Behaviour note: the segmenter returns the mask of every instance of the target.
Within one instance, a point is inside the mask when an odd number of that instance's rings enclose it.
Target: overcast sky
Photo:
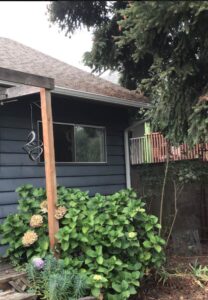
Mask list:
[[[57,26],[50,26],[47,14],[46,16],[48,1],[8,1],[0,1],[0,36],[9,38],[15,40],[40,51],[84,70],[91,72],[90,68],[86,67],[82,62],[83,54],[91,49],[92,43],[92,36],[90,32],[86,30],[77,31],[71,38],[65,36],[64,32],[60,32]],[[109,75],[109,71],[101,76],[116,83],[117,83],[118,74]]]
[[[50,55],[75,66],[86,69],[82,62],[82,56],[84,52],[91,49],[92,41],[90,33],[86,30],[75,33],[71,39],[65,36],[63,32],[59,32],[58,28],[54,26],[50,27],[46,13],[48,3],[44,1],[37,2],[33,1],[23,2],[17,2],[13,1],[9,2],[4,1],[0,1],[0,36],[10,38]]]

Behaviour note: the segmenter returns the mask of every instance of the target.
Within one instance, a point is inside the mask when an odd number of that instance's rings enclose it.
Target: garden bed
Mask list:
[[[148,282],[143,288],[143,293],[133,300],[208,300],[208,282],[203,282],[203,284],[192,274],[190,269],[190,265],[192,265],[197,261],[202,266],[208,266],[208,256],[194,257],[175,257],[170,257],[168,264],[167,269],[175,270],[175,275],[174,275],[167,279],[166,283],[157,283],[154,281]]]

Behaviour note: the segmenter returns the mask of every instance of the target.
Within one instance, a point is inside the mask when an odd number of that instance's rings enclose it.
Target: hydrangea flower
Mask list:
[[[137,235],[137,233],[135,232],[129,232],[128,235],[129,238],[135,238]]]
[[[59,220],[63,218],[67,211],[67,209],[63,206],[59,206],[55,211],[55,217],[58,221]]]
[[[40,215],[33,215],[30,220],[30,226],[34,228],[37,228],[42,226],[43,224],[43,217]]]
[[[42,201],[40,205],[41,211],[43,213],[47,213],[48,211],[48,207],[47,200],[43,200],[45,201]]]
[[[38,236],[34,231],[30,230],[26,232],[25,232],[24,236],[22,238],[22,244],[26,247],[28,247],[35,243],[38,239]]]
[[[45,263],[43,259],[39,257],[36,257],[32,259],[32,262],[35,268],[39,270],[43,269]]]
[[[102,276],[100,275],[94,275],[93,278],[95,281],[100,281],[102,278]]]

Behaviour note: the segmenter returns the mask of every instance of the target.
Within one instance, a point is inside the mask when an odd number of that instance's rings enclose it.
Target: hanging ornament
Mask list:
[[[29,158],[33,161],[38,161],[43,152],[43,143],[42,141],[38,141],[36,132],[35,132],[33,124],[33,109],[32,104],[30,104],[31,120],[31,130],[29,134],[28,135],[26,144],[23,147],[24,151],[28,154]]]

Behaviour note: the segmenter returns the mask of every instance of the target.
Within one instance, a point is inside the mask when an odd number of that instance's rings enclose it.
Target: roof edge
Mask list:
[[[108,96],[104,96],[106,95],[92,93],[78,90],[70,89],[58,86],[55,86],[55,89],[51,91],[54,94],[70,96],[92,100],[114,104],[122,105],[131,107],[140,108],[149,108],[151,104],[147,103],[141,102],[137,100],[126,99]]]
[[[141,108],[149,108],[152,106],[148,103],[141,102],[137,100],[126,99],[114,97],[106,96],[105,95],[92,93],[78,90],[70,89],[58,86],[55,86],[54,90],[51,90],[52,94],[70,96],[92,100],[113,104],[121,105],[130,107]],[[17,84],[13,82],[11,82],[0,80],[0,84],[2,84],[8,86],[16,86]]]

